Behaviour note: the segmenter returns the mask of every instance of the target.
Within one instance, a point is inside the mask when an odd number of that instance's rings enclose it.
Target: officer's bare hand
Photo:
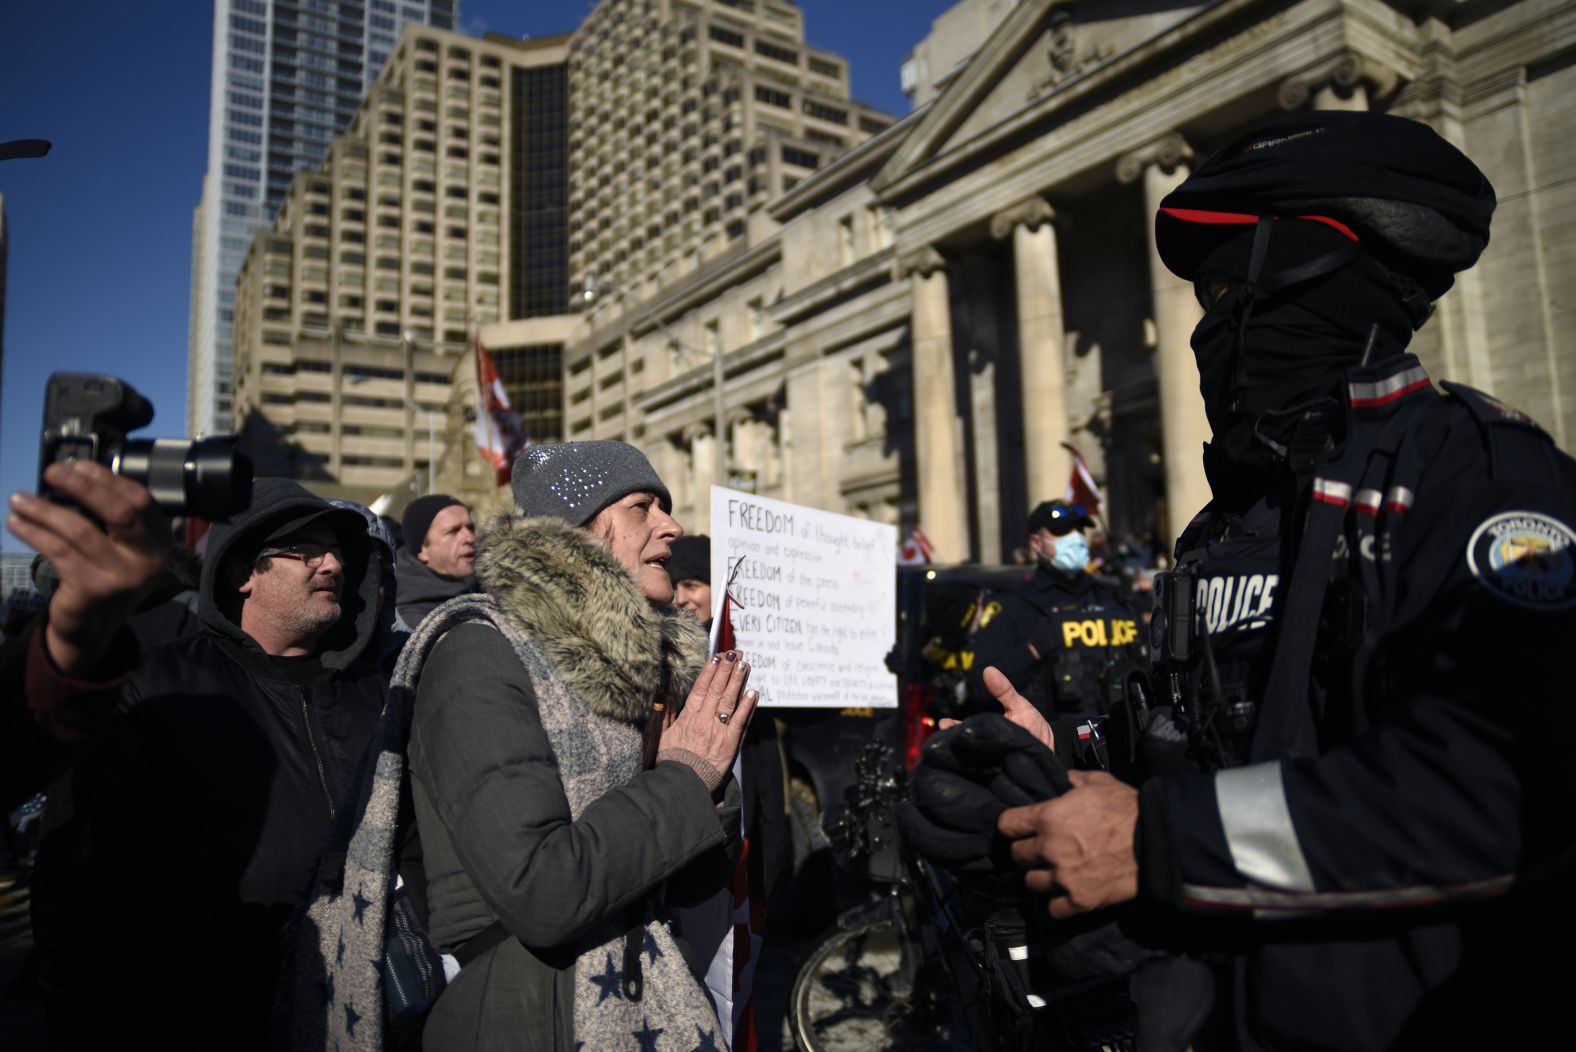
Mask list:
[[[1051,894],[1048,911],[1056,920],[1135,899],[1138,889],[1138,866],[1133,847],[1138,811],[1138,790],[1103,772],[1072,771],[1068,774],[1074,788],[1058,797],[1033,805],[1005,810],[998,819],[998,831],[1010,841],[1014,861],[1031,868],[1024,881],[1032,891]]]
[[[1008,720],[1026,730],[1047,748],[1054,750],[1054,737],[1051,727],[1036,707],[1013,688],[1009,679],[992,665],[986,668],[982,675],[984,685],[989,692],[1002,706]],[[943,718],[939,723],[941,730],[956,725],[961,721]]]
[[[60,579],[49,605],[45,643],[55,664],[69,676],[88,676],[109,647],[117,631],[150,590],[163,568],[172,543],[170,524],[144,487],[88,460],[52,465],[45,470],[45,482],[93,514],[104,524],[102,529],[78,511],[27,493],[13,493],[7,526],[14,534],[50,561]]]

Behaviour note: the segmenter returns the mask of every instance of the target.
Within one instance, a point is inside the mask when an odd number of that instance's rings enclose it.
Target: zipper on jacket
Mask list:
[[[325,763],[319,750],[313,730],[310,706],[310,692],[308,687],[298,687],[301,695],[303,716],[307,737],[328,807],[331,822],[336,819],[336,811],[332,792],[328,781]]]

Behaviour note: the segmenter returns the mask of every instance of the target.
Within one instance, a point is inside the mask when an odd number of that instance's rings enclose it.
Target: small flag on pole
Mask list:
[[[711,956],[704,981],[717,1009],[725,1045],[734,1052],[756,1052],[753,979],[762,942],[764,885],[756,848],[741,822],[742,850],[727,888],[704,904],[676,911],[676,920],[693,947],[711,948]],[[741,557],[733,566],[714,612],[711,634],[711,653],[725,652],[737,648],[731,617],[738,605],[731,592],[745,561]],[[760,774],[745,769],[742,753],[734,762],[733,772],[741,787]]]
[[[475,426],[475,442],[481,456],[493,466],[496,484],[501,486],[509,483],[513,460],[530,443],[522,418],[513,410],[491,356],[482,344],[478,333],[475,351],[475,360],[478,388],[478,401]]]
[[[1097,519],[1103,521],[1105,509],[1103,496],[1083,458],[1076,448],[1064,442],[1063,447],[1067,449],[1073,460],[1072,472],[1063,498],[1070,503],[1081,504]]]
[[[935,548],[921,527],[916,526],[910,533],[909,537],[899,548],[897,560],[898,565],[925,565],[933,562],[935,558]]]

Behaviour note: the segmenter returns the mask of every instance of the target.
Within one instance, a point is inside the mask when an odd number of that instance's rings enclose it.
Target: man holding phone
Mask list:
[[[260,479],[253,485],[249,509],[215,525],[209,537],[200,590],[199,632],[145,648],[133,675],[116,689],[83,687],[72,704],[103,706],[115,715],[66,776],[51,786],[33,887],[35,929],[52,1047],[249,1048],[266,1044],[285,921],[309,889],[321,845],[349,790],[385,697],[385,677],[365,653],[376,630],[381,569],[360,514],[334,506],[285,479]],[[64,510],[22,503],[35,518],[61,521]],[[126,512],[103,517],[113,539]],[[95,465],[74,465],[67,473],[103,471]],[[198,967],[206,953],[222,967]]]

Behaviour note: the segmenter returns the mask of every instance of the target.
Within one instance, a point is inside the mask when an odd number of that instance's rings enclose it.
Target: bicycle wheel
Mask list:
[[[899,914],[895,911],[860,921],[852,927],[832,931],[815,946],[796,975],[790,997],[788,1022],[798,1052],[943,1052],[967,1047],[913,1025],[914,968],[909,960]]]

